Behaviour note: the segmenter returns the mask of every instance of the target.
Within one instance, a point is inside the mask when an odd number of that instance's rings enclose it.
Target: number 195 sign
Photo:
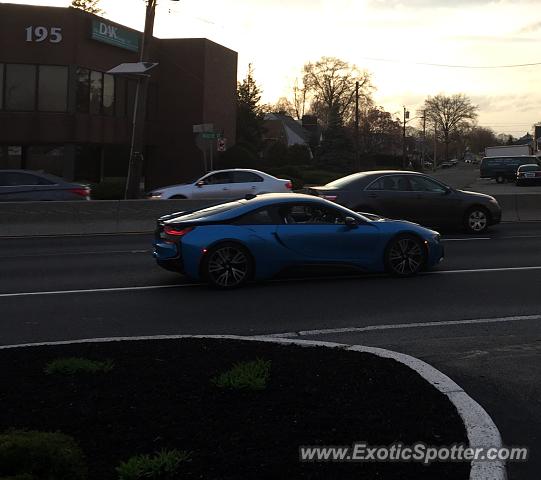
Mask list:
[[[51,43],[60,43],[62,40],[62,30],[60,27],[30,26],[25,29],[26,33],[26,42],[43,42],[47,40]]]

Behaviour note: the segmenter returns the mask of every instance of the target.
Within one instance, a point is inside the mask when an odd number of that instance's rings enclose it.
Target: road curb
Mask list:
[[[503,444],[499,430],[487,412],[457,384],[449,377],[424,361],[408,355],[380,348],[321,341],[291,339],[263,336],[210,335],[158,335],[154,336],[118,337],[110,337],[50,342],[32,343],[0,346],[0,350],[46,346],[92,343],[101,343],[121,341],[156,340],[169,340],[189,338],[208,338],[266,342],[280,344],[290,344],[306,347],[320,346],[372,354],[382,358],[392,359],[410,368],[416,372],[435,388],[446,396],[457,410],[465,426],[470,447],[475,448],[501,448]],[[471,463],[470,480],[508,480],[504,461],[495,461],[487,462],[475,461]]]

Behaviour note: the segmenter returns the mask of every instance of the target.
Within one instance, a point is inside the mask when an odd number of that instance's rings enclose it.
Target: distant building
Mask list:
[[[99,181],[105,177],[124,177],[127,171],[136,85],[136,78],[110,75],[104,72],[121,63],[138,61],[142,33],[77,9],[6,4],[0,6],[0,169],[9,168],[41,169],[71,180]],[[151,71],[144,155],[144,175],[147,188],[173,183],[203,173],[202,152],[197,148],[192,130],[194,124],[214,124],[215,131],[222,132],[229,146],[234,145],[236,118],[237,53],[206,39],[154,39],[150,52],[151,60],[160,64]]]
[[[278,142],[287,147],[295,145],[305,145],[310,151],[311,157],[313,149],[320,144],[322,137],[322,131],[320,126],[318,125],[316,117],[312,116],[304,116],[301,122],[296,120],[290,116],[282,113],[269,113],[265,115],[263,139],[267,147],[274,143]]]

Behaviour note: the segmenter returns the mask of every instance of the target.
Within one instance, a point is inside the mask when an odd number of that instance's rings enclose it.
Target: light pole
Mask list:
[[[129,162],[125,193],[125,199],[132,199],[139,198],[140,194],[140,186],[143,163],[144,135],[146,114],[147,98],[149,75],[140,75],[138,78],[134,104],[134,115],[133,120]],[[139,62],[146,63],[149,59],[149,49],[152,38],[157,0],[146,0],[146,11],[144,31],[140,51]]]
[[[410,112],[406,110],[406,108],[404,105],[403,110],[403,146],[402,165],[403,169],[406,169],[406,122],[409,118],[409,114]]]

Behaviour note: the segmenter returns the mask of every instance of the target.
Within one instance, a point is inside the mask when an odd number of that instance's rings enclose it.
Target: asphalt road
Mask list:
[[[482,237],[446,235],[446,260],[436,271],[410,279],[393,279],[382,275],[339,277],[312,276],[308,279],[287,279],[252,285],[232,292],[221,292],[187,282],[183,278],[157,268],[150,254],[151,236],[139,235],[0,239],[0,345],[98,337],[169,334],[234,334],[245,335],[305,332],[302,337],[379,346],[411,354],[425,360],[449,375],[486,408],[500,428],[507,445],[529,445],[533,449],[530,463],[510,465],[510,479],[536,478],[541,468],[540,358],[541,348],[541,223],[501,224]]]

